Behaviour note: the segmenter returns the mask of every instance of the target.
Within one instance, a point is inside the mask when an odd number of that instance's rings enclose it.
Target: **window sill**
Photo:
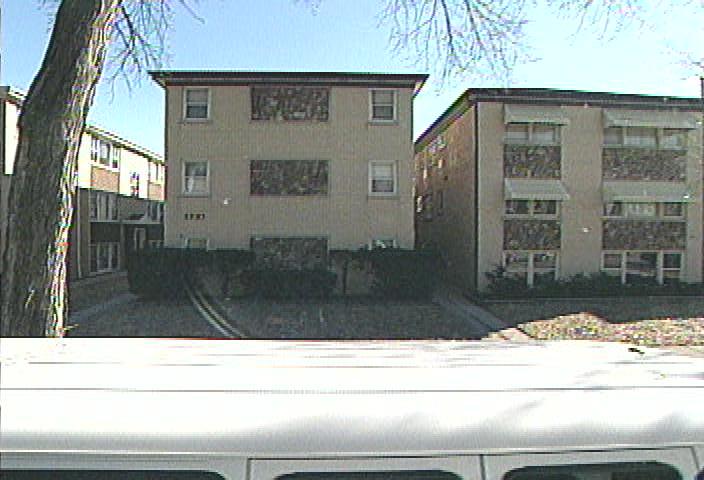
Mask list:
[[[250,193],[249,196],[251,198],[284,198],[288,199],[295,198],[328,198],[331,196],[326,193],[304,194],[256,194]]]
[[[213,123],[212,119],[209,118],[205,119],[198,119],[182,118],[180,122],[178,123],[185,124],[211,124]]]
[[[210,192],[196,193],[187,193],[183,192],[177,196],[181,198],[208,198],[211,196]]]
[[[503,217],[505,219],[510,219],[533,220],[549,220],[556,221],[560,220],[559,216],[555,215],[543,215],[537,214],[539,215],[521,214],[504,214]]]
[[[397,119],[391,120],[379,120],[372,119],[368,120],[368,125],[377,126],[392,126],[399,125],[399,121]]]
[[[395,193],[391,193],[387,194],[383,193],[368,193],[368,198],[373,199],[398,199],[400,198],[399,194]]]
[[[502,143],[506,146],[529,147],[562,147],[561,141],[560,143],[535,143],[519,142],[515,142],[505,141]]]
[[[686,218],[682,217],[645,217],[647,216],[639,217],[634,217],[612,216],[602,216],[602,220],[608,220],[631,221],[656,221],[665,222],[682,223],[686,223]]]
[[[646,151],[671,152],[677,152],[685,154],[687,153],[688,149],[687,147],[670,147],[672,148],[653,146],[627,145],[602,145],[602,149],[633,149]]]
[[[115,168],[108,166],[105,165],[96,161],[92,161],[91,164],[94,167],[102,169],[100,170],[105,170],[114,173],[119,173],[120,171],[119,167]]]

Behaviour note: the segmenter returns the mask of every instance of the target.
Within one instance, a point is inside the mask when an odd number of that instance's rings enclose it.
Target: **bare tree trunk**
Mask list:
[[[63,0],[59,7],[49,45],[42,65],[30,88],[19,119],[19,139],[8,203],[9,214],[3,256],[3,269],[0,288],[0,336],[62,336],[66,311],[66,256],[77,181],[76,159],[87,114],[104,65],[111,31],[120,0]]]

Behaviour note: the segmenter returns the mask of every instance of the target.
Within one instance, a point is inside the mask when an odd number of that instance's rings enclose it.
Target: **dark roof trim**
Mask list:
[[[434,135],[452,122],[457,115],[456,109],[466,101],[467,107],[480,102],[492,102],[554,106],[587,106],[617,108],[631,108],[640,109],[694,111],[704,112],[704,102],[701,98],[691,97],[677,97],[599,92],[591,92],[575,90],[562,90],[543,88],[471,88],[463,92],[449,108],[419,136],[415,143],[417,152],[423,148]]]
[[[400,74],[349,72],[277,72],[235,71],[149,71],[150,77],[163,88],[169,85],[224,85],[243,86],[253,84],[277,84],[302,83],[318,85],[341,86],[369,86],[407,88],[413,88],[416,95],[429,76],[425,74]]]

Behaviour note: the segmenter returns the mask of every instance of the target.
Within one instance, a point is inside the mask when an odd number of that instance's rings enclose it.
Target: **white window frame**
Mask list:
[[[370,161],[368,169],[368,189],[369,195],[377,197],[383,197],[398,196],[398,175],[396,162],[390,161]],[[374,166],[392,166],[393,186],[393,192],[376,192],[373,190],[374,178]]]
[[[561,125],[544,123],[510,123],[505,125],[504,139],[504,143],[508,145],[526,145],[549,146],[560,146],[562,142],[562,136]],[[533,140],[535,126],[540,127],[548,127],[554,129],[556,140],[553,142],[537,142]],[[522,126],[527,128],[527,141],[521,141],[513,140],[508,138],[508,129],[512,126]]]
[[[211,120],[212,93],[210,88],[206,87],[186,87],[183,89],[182,108],[182,117],[183,121],[196,123],[201,122],[207,122]],[[188,92],[192,91],[207,91],[207,100],[204,105],[202,102],[188,103]],[[195,106],[206,106],[206,118],[198,117],[188,117],[188,105]]]
[[[685,251],[668,249],[663,250],[633,249],[627,250],[603,250],[601,257],[601,272],[610,273],[614,276],[618,277],[623,285],[627,284],[628,269],[627,266],[627,257],[629,253],[654,253],[657,255],[655,277],[656,283],[660,285],[664,284],[664,271],[674,271],[679,270],[679,280],[682,281],[683,275],[685,268]],[[680,265],[679,269],[669,268],[664,268],[664,254],[680,254]],[[605,267],[605,255],[621,255],[620,268]]]
[[[202,249],[199,247],[194,247],[190,246],[190,243],[195,240],[196,241],[204,241],[205,243],[205,247],[201,250],[208,250],[209,248],[209,238],[207,237],[200,236],[198,237],[185,237],[184,240],[183,246],[187,249],[196,249],[200,250]]]
[[[603,139],[603,148],[636,148],[664,150],[686,151],[688,147],[688,133],[686,129],[670,128],[642,127],[633,127],[613,126],[604,128]],[[655,146],[647,145],[630,144],[626,142],[628,130],[634,128],[655,130]],[[683,133],[684,137],[683,145],[679,146],[674,146],[664,145],[664,133],[671,130],[677,131]],[[620,139],[618,143],[606,143],[606,130],[618,130]]]
[[[110,150],[110,167],[114,170],[119,170],[121,162],[121,156],[122,148],[112,143]]]
[[[196,197],[201,196],[208,196],[210,193],[210,161],[182,161],[182,170],[181,174],[182,184],[182,194],[186,196],[192,196]],[[191,192],[187,191],[186,186],[187,182],[186,171],[186,165],[194,163],[204,163],[206,166],[205,187],[204,191]]]
[[[398,93],[396,89],[386,88],[373,88],[369,90],[369,121],[372,123],[394,123],[398,121]],[[374,92],[392,92],[392,104],[393,114],[391,119],[385,118],[376,118],[374,115],[374,102],[373,97]],[[375,104],[378,106],[390,106],[387,104]]]
[[[120,242],[97,242],[90,244],[89,253],[91,257],[89,261],[91,272],[96,274],[117,271],[120,269]],[[101,256],[99,252],[100,249],[107,249],[108,266],[103,266],[99,265],[99,260]],[[95,258],[95,270],[93,270],[93,261]],[[112,267],[114,263],[116,266]]]
[[[616,449],[596,451],[574,451],[555,453],[523,453],[503,455],[489,455],[484,458],[484,478],[499,479],[504,478],[510,472],[522,468],[532,466],[558,466],[642,462],[659,462],[673,467],[681,473],[684,480],[694,478],[697,473],[695,461],[690,449],[684,448],[630,449]]]
[[[556,281],[559,277],[560,265],[560,252],[557,250],[502,250],[502,266],[505,272],[509,275],[512,273],[523,273],[518,271],[511,271],[507,269],[507,256],[511,254],[528,254],[528,263],[526,267],[526,282],[528,287],[533,287],[535,282],[535,274],[546,273],[554,269],[537,268],[534,265],[534,259],[535,255],[548,254],[555,256],[554,278]]]
[[[392,237],[388,237],[384,238],[379,236],[378,238],[374,238],[369,241],[368,248],[371,250],[376,248],[383,249],[393,248],[397,248],[398,245],[396,239]]]
[[[118,215],[117,194],[111,192],[97,191],[93,191],[90,197],[90,217],[91,221],[95,221],[114,222],[118,220]]]
[[[680,202],[609,202],[603,204],[603,218],[626,219],[638,219],[643,220],[647,219],[658,220],[684,220],[686,217],[686,203]],[[642,204],[655,204],[655,215],[640,215],[632,213],[629,214],[629,205],[639,205]],[[681,215],[665,215],[665,205],[670,203],[681,205]],[[607,205],[613,205],[620,205],[620,209],[621,211],[619,215],[611,215],[607,213]]]
[[[538,200],[518,199],[504,200],[504,216],[507,218],[529,218],[552,219],[558,219],[560,216],[561,202],[557,200]],[[528,202],[528,213],[507,213],[507,201],[524,201]],[[535,203],[539,201],[550,201],[555,203],[555,213],[553,214],[535,213]]]

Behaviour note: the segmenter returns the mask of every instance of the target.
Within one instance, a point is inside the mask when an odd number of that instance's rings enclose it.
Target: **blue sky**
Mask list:
[[[201,21],[195,19],[182,8],[177,8],[173,26],[169,36],[168,55],[164,60],[164,68],[238,70],[426,72],[422,65],[413,65],[390,50],[388,39],[388,28],[378,22],[384,0],[322,0],[316,11],[295,0],[201,0],[195,7]],[[695,97],[699,95],[699,84],[695,71],[682,65],[682,50],[704,57],[704,6],[695,1],[688,7],[658,12],[651,18],[658,28],[628,28],[611,40],[600,40],[594,29],[584,29],[577,34],[578,21],[556,17],[554,12],[539,8],[532,13],[526,39],[536,61],[516,67],[509,87],[543,87]],[[123,82],[101,84],[88,120],[157,152],[163,152],[163,92],[146,75],[128,90]],[[3,13],[1,82],[22,90],[27,90],[41,62],[49,33],[50,13],[38,0],[5,0]],[[472,78],[442,86],[433,76],[415,102],[415,135],[419,134],[468,87],[506,86],[500,79]]]

